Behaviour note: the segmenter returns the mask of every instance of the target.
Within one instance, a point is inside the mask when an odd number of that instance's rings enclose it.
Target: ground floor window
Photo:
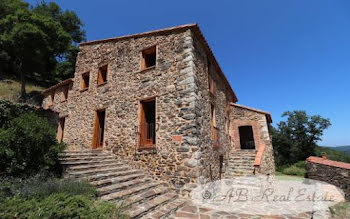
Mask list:
[[[240,128],[239,126],[239,131],[240,141],[241,149],[255,149],[255,144],[254,139],[253,130],[252,126],[241,126]]]

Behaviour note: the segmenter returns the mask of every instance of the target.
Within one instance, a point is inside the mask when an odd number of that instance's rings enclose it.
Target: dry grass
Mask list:
[[[4,79],[6,80],[0,80],[0,99],[3,99],[15,102],[17,101],[20,94],[21,84],[17,81],[9,79]],[[44,88],[39,86],[36,86],[32,84],[28,83],[26,86],[26,90],[28,94],[29,93],[33,91],[40,91],[44,90]]]

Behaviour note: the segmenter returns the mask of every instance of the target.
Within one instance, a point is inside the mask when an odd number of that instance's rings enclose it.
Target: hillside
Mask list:
[[[350,154],[349,154],[350,146],[338,147],[322,147],[318,146],[316,149],[316,155],[321,157],[322,153],[326,153],[328,159],[338,161],[350,163]],[[349,150],[347,150],[348,148]]]
[[[0,99],[3,99],[8,100],[13,102],[17,102],[20,94],[21,84],[17,81],[10,79],[3,79],[5,80],[0,80]],[[30,100],[31,98],[33,101],[29,100],[32,102],[40,103],[40,92],[45,89],[45,88],[28,83],[26,86],[26,90]]]
[[[326,147],[337,151],[343,152],[350,156],[350,145],[346,146],[342,146],[332,147]]]

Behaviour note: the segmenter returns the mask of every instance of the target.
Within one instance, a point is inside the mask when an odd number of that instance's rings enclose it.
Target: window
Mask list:
[[[89,72],[85,72],[87,73],[82,74],[81,87],[81,91],[84,91],[88,89],[89,85]]]
[[[239,131],[240,141],[241,149],[255,149],[255,144],[254,139],[253,130],[252,126],[241,126],[240,128],[239,126]]]
[[[63,101],[66,101],[68,99],[68,95],[69,85],[67,87],[66,85],[63,89],[64,98]]]
[[[210,93],[215,94],[216,90],[216,87],[215,82],[209,73],[208,79],[209,85],[209,89]]]
[[[156,66],[156,46],[155,46],[148,48],[142,51],[141,69],[142,70],[152,67]]]
[[[49,102],[50,100],[49,105],[50,106],[52,106],[54,102],[55,91],[51,91],[53,92],[51,93],[49,99],[50,97]]]
[[[97,84],[100,85],[105,84],[107,81],[107,75],[108,69],[108,65],[103,65],[105,66],[100,67],[98,73]]]
[[[60,144],[62,142],[64,133],[65,119],[65,117],[63,117],[59,119],[59,121],[57,131],[57,140]]]

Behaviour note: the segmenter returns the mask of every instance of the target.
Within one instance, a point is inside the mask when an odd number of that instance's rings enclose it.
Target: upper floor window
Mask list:
[[[156,66],[156,57],[157,59],[156,50],[156,46],[152,46],[152,47],[145,49],[142,52],[141,69],[142,70],[152,67]]]
[[[101,66],[99,69],[98,73],[97,84],[100,85],[105,84],[107,81],[108,65],[103,65],[105,66]]]
[[[87,72],[82,74],[81,83],[81,91],[83,91],[87,90],[89,86],[89,82],[90,72]]]
[[[212,94],[215,94],[216,90],[216,86],[215,82],[210,74],[208,76],[209,90]]]

